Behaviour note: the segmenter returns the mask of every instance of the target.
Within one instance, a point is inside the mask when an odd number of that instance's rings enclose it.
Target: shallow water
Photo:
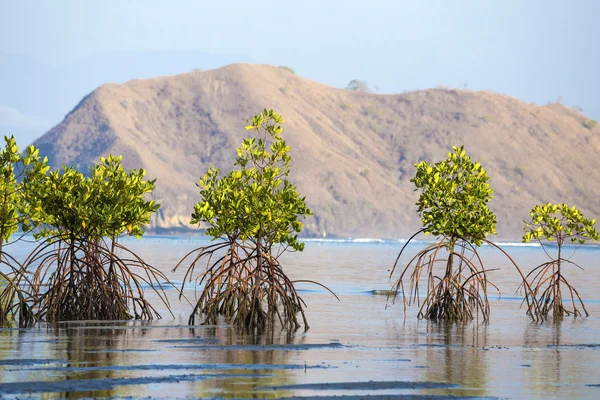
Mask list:
[[[373,290],[389,290],[389,273],[401,245],[397,243],[307,242],[305,252],[284,255],[283,264],[293,279],[314,279],[329,286],[340,298],[339,302],[320,287],[301,284],[302,295],[307,304],[310,330],[288,334],[279,331],[261,336],[240,335],[229,326],[186,326],[191,306],[178,302],[175,290],[170,290],[174,319],[162,308],[163,319],[158,321],[127,321],[62,323],[55,327],[0,330],[0,397],[163,397],[168,398],[205,397],[254,398],[336,396],[348,399],[369,395],[373,398],[447,398],[451,396],[468,396],[480,398],[600,398],[600,296],[596,288],[600,279],[600,247],[579,248],[574,259],[587,270],[570,269],[568,276],[586,302],[590,317],[534,324],[525,314],[515,293],[520,279],[507,260],[496,250],[484,247],[481,252],[487,268],[499,268],[488,276],[503,292],[500,299],[491,293],[491,318],[489,323],[435,323],[416,319],[417,308],[410,308],[405,318],[401,302],[392,305],[385,296],[373,295]],[[206,242],[196,238],[150,237],[141,241],[127,240],[127,245],[180,284],[184,271],[169,272],[187,251]],[[526,272],[545,259],[540,247],[505,247]],[[30,249],[31,245],[20,244],[8,249],[22,259]],[[422,245],[411,246],[407,250],[414,254]]]

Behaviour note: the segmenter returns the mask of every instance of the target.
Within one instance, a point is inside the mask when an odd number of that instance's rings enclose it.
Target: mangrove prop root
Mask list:
[[[37,321],[31,307],[33,295],[26,289],[31,287],[30,282],[25,274],[23,269],[16,259],[7,253],[0,251],[0,264],[8,268],[9,272],[6,273],[0,272],[0,327],[10,325],[18,321],[19,327],[25,327],[30,326]]]
[[[393,285],[391,291],[394,301],[399,290],[402,294],[405,314],[408,306],[414,303],[420,305],[418,317],[433,320],[470,320],[481,314],[484,321],[488,320],[490,312],[488,297],[488,285],[498,290],[495,285],[488,280],[486,274],[490,270],[485,270],[476,249],[467,242],[459,241],[455,243],[443,239],[422,250],[414,256],[402,271],[400,276]],[[419,290],[422,279],[426,282],[427,294],[422,302],[419,296]],[[405,281],[410,273],[408,292],[405,289]],[[391,272],[393,274],[400,256]]]
[[[72,320],[106,320],[145,319],[161,318],[158,312],[145,298],[144,291],[147,287],[155,292],[170,312],[170,306],[165,294],[162,282],[169,282],[164,274],[144,261],[134,253],[113,241],[110,246],[104,240],[90,241],[72,236],[69,238],[55,237],[47,239],[38,246],[23,263],[23,270],[30,269],[34,271],[30,282],[36,295],[33,307],[37,319],[52,322]]]
[[[216,324],[220,316],[227,317],[235,325],[248,331],[259,331],[269,327],[274,327],[277,321],[283,329],[297,330],[301,325],[297,315],[300,314],[304,328],[309,329],[304,309],[306,305],[298,294],[294,284],[284,272],[278,258],[262,245],[255,243],[242,243],[231,237],[229,240],[197,249],[187,254],[174,269],[180,267],[188,258],[192,259],[185,275],[181,289],[182,293],[186,282],[191,282],[195,268],[201,260],[206,260],[206,270],[195,278],[197,283],[202,289],[189,319],[191,325],[195,324],[197,316],[204,316],[203,324]]]
[[[537,311],[529,311],[544,321],[551,314],[555,317],[572,316],[589,316],[584,304],[577,290],[572,286],[561,272],[561,265],[570,264],[578,265],[566,259],[561,258],[544,263],[533,269],[526,277],[530,280],[529,284],[539,305]]]

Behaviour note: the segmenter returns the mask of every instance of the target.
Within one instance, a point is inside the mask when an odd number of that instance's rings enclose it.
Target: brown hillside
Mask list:
[[[235,150],[245,133],[245,120],[265,108],[273,108],[285,117],[284,137],[292,147],[294,164],[293,179],[315,213],[307,222],[308,232],[315,235],[402,237],[418,229],[420,224],[414,205],[417,195],[409,181],[414,171],[413,164],[421,160],[438,161],[445,157],[452,145],[465,144],[466,150],[487,168],[496,196],[491,206],[499,218],[499,237],[515,239],[520,237],[522,222],[533,204],[546,201],[573,203],[592,215],[600,215],[599,128],[589,129],[584,126],[585,116],[559,104],[542,107],[528,104],[511,97],[488,92],[435,89],[396,95],[381,95],[340,90],[299,77],[285,69],[262,65],[237,64],[214,70],[102,86],[85,98],[64,120],[35,143],[54,165],[67,164],[88,165],[107,153],[123,154],[128,167],[144,167],[150,177],[158,177],[156,195],[162,206],[153,226],[169,229],[187,227],[192,207],[198,199],[196,183],[211,164],[226,169],[234,162]]]

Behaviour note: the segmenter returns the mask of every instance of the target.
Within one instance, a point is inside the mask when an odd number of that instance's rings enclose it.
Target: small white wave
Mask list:
[[[527,243],[519,242],[494,242],[494,244],[500,247],[540,247],[540,244],[531,242]]]
[[[383,243],[384,241],[383,239],[375,238],[349,238],[349,241],[355,243]]]
[[[300,241],[305,242],[309,242],[328,243],[346,243],[347,241],[346,239],[342,239],[314,238],[299,238]]]
[[[355,238],[350,237],[346,238],[304,238],[300,239],[301,241],[308,242],[333,243],[385,243],[385,240],[378,238]]]
[[[386,244],[396,244],[403,245],[409,240],[404,238],[398,239],[367,238],[360,238],[348,237],[346,238],[300,238],[300,240],[304,242],[327,243],[344,243],[367,244],[379,243]],[[494,244],[500,247],[540,247],[540,243],[504,242],[494,242]],[[413,245],[431,244],[435,240],[422,240],[414,239],[409,243]],[[483,246],[488,246],[484,242]]]

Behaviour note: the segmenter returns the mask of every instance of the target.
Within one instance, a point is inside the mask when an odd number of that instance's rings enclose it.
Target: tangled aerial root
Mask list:
[[[37,319],[52,322],[72,320],[106,320],[145,319],[161,318],[159,314],[145,298],[143,288],[148,287],[154,291],[170,311],[170,306],[163,289],[163,282],[169,282],[164,274],[144,261],[134,253],[117,243],[112,242],[110,246],[103,240],[93,241],[77,238],[65,240],[58,236],[44,240],[23,263],[23,272],[29,268],[34,270],[31,280],[35,302],[33,307]]]
[[[551,314],[556,317],[568,316],[572,315],[576,316],[589,315],[581,298],[577,290],[572,286],[561,272],[561,264],[571,264],[582,269],[578,264],[566,259],[562,258],[544,263],[533,269],[526,277],[530,280],[529,284],[533,291],[535,297],[538,299],[539,307],[537,311],[530,310],[529,312],[535,312],[537,317],[544,320]],[[565,307],[563,300],[563,287],[567,288],[570,298],[571,308]],[[578,304],[582,308],[579,310]]]
[[[488,280],[487,273],[493,270],[485,269],[476,247],[467,240],[450,241],[445,237],[435,243],[418,252],[409,262],[393,285],[391,290],[394,302],[399,290],[402,294],[405,314],[408,306],[416,302],[419,307],[418,317],[433,320],[455,320],[464,321],[471,320],[480,315],[485,322],[489,319],[490,311],[488,296],[488,290],[490,286],[500,294],[498,287]],[[522,276],[526,291],[525,300],[528,305],[528,310],[537,310],[537,303],[523,275],[512,259],[501,249],[496,245],[484,239],[488,244],[502,251],[510,260]],[[427,291],[425,299],[421,301],[419,290],[422,278],[425,277]],[[409,240],[402,249],[395,263],[390,276],[393,276],[394,271]],[[409,291],[405,291],[404,281],[410,273]]]
[[[26,327],[31,325],[37,320],[31,308],[32,299],[31,294],[26,291],[24,285],[31,287],[30,283],[25,275],[21,266],[13,257],[4,252],[0,252],[0,265],[6,265],[11,272],[5,273],[0,272],[0,326],[4,326],[18,320],[19,327]]]
[[[281,327],[295,330],[302,326],[297,318],[300,313],[305,329],[309,328],[304,309],[306,305],[294,286],[298,281],[292,282],[284,272],[277,258],[263,246],[257,246],[255,242],[241,243],[233,238],[219,243],[196,249],[186,255],[173,270],[181,266],[187,258],[194,257],[185,275],[181,289],[182,293],[185,283],[191,281],[194,270],[198,263],[206,259],[206,271],[195,278],[199,286],[204,286],[189,318],[189,324],[194,325],[197,316],[204,316],[203,324],[216,324],[220,315],[226,317],[234,324],[249,331],[260,331],[268,327],[274,327],[274,322],[279,322]],[[312,283],[323,286],[316,282],[302,281]],[[213,256],[218,258],[212,263]],[[215,256],[223,251],[223,255]]]

